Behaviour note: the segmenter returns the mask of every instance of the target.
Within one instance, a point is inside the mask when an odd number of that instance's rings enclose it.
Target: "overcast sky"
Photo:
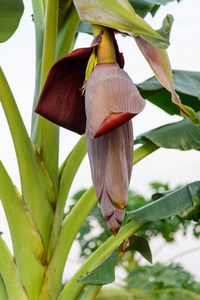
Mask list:
[[[26,1],[25,6],[25,11],[18,29],[12,38],[8,41],[0,46],[0,62],[13,92],[20,111],[28,131],[30,132],[32,102],[34,90],[35,62],[35,52],[34,25],[31,19],[32,10],[31,7],[31,1]],[[160,28],[164,17],[169,13],[173,15],[175,20],[173,26],[170,40],[171,44],[168,50],[171,63],[173,69],[178,69],[194,71],[200,71],[200,20],[199,16],[200,8],[200,0],[182,0],[180,4],[176,2],[171,3],[161,8],[153,19],[149,14],[145,20],[155,29]],[[150,194],[148,183],[155,181],[161,181],[164,183],[170,183],[172,188],[179,184],[185,184],[199,179],[199,172],[200,164],[199,153],[192,151],[182,152],[175,150],[167,150],[161,149],[152,154],[136,165],[133,169],[133,173],[131,181],[131,188],[143,194]],[[120,51],[124,53],[125,59],[125,69],[136,84],[154,75],[144,58],[131,38],[118,37]],[[1,106],[0,107],[0,158],[3,162],[9,174],[17,186],[20,187],[20,183],[15,154],[8,128]],[[177,121],[182,118],[176,116],[172,117],[163,112],[155,106],[147,103],[145,110],[133,120],[135,136],[163,124]],[[60,164],[64,160],[80,137],[77,134],[71,133],[65,130],[61,129],[60,158]],[[72,188],[71,194],[84,187],[88,187],[92,184],[87,157],[82,165]],[[86,35],[80,35],[75,47],[82,47],[90,45],[91,38]],[[0,219],[0,231],[4,231],[5,220],[2,216]],[[194,263],[190,262],[195,270],[196,274],[195,259]]]

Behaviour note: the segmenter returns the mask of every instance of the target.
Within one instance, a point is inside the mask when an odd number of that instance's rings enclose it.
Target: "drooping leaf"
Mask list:
[[[159,49],[148,43],[140,36],[135,36],[135,40],[142,53],[152,69],[160,83],[171,93],[171,99],[174,104],[180,109],[180,114],[185,117],[190,118],[195,125],[200,125],[200,121],[194,110],[192,108],[190,104],[186,105],[182,103],[178,95],[175,90],[173,80],[173,76],[169,59],[167,53],[166,49]],[[167,29],[165,30],[170,32],[170,23],[173,21],[167,17],[163,23],[163,26]]]
[[[4,42],[10,38],[14,33],[16,30],[18,26],[24,10],[23,0],[0,0],[0,43]]]
[[[131,212],[128,212],[129,217],[138,222],[145,222],[159,220],[175,215],[179,215],[185,219],[193,220],[197,221],[200,217],[199,205],[200,199],[200,181],[195,182],[191,183],[180,189],[171,192],[158,199],[158,200],[143,207]]]
[[[108,1],[98,0],[94,2],[90,0],[83,0],[85,1],[76,0],[74,2],[77,8],[79,16],[82,21],[104,26],[116,29],[124,33],[130,34],[136,36],[141,36],[149,43],[159,48],[168,48],[169,42],[165,25],[158,31],[153,30],[150,26],[138,17],[135,13],[132,7],[128,1],[124,0],[117,1],[113,0]],[[90,12],[88,15],[88,10]]]
[[[133,250],[139,252],[148,262],[152,263],[152,256],[150,248],[148,242],[145,238],[141,237],[142,236],[132,235],[134,236],[130,236],[129,241],[130,241],[130,245],[128,249],[128,251]]]
[[[155,144],[156,146],[170,149],[189,150],[193,149],[200,150],[200,127],[194,125],[191,121],[187,119],[183,119],[183,120],[173,123],[159,127],[140,136],[136,139],[135,143],[142,143],[144,144],[149,141]],[[196,114],[200,117],[200,112]]]
[[[200,93],[199,88],[200,76],[200,72],[185,71],[177,70],[172,70],[173,76],[174,87],[180,97],[183,104],[191,106],[195,111],[200,111]],[[173,105],[170,99],[170,93],[164,89],[162,85],[156,78],[157,77],[153,77],[138,85],[137,86],[143,98],[147,99],[151,102],[159,107],[171,115],[175,114],[179,115],[179,110],[177,106]]]

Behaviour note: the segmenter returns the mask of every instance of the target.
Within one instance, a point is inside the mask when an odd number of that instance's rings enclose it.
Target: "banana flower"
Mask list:
[[[96,195],[99,201],[102,212],[108,226],[113,234],[116,235],[122,223],[124,217],[128,194],[129,183],[131,176],[133,161],[133,135],[132,122],[128,120],[128,122],[106,134],[94,139],[90,137],[88,126],[86,128],[86,143],[89,156],[92,177]]]
[[[133,132],[131,119],[144,109],[145,103],[144,99],[140,95],[136,87],[126,72],[122,69],[124,64],[123,55],[120,53],[112,31],[106,29],[98,34],[90,47],[75,50],[70,54],[58,60],[50,70],[35,111],[51,121],[70,130],[80,134],[86,133],[86,143],[90,162],[92,177],[96,195],[99,201],[103,215],[112,233],[117,234],[124,217],[133,162]],[[85,82],[86,70],[93,53],[93,49],[97,48],[100,44],[104,46],[99,51],[99,57],[96,65]],[[111,62],[105,62],[111,48]],[[107,47],[102,40],[104,33],[107,44]],[[85,93],[80,90],[83,85]]]
[[[198,117],[190,107],[183,105],[174,89],[171,69],[168,57],[165,49],[169,44],[168,38],[173,17],[168,15],[164,20],[162,28],[155,31],[136,14],[127,0],[109,1],[98,0],[94,2],[89,0],[74,0],[80,19],[91,24],[95,38],[91,46],[87,48],[78,49],[57,61],[50,70],[35,111],[56,124],[80,134],[86,134],[86,141],[95,191],[103,214],[112,233],[117,234],[124,216],[131,173],[133,161],[133,133],[131,119],[143,110],[145,103],[131,79],[123,69],[124,63],[123,55],[119,51],[113,32],[121,32],[134,38],[138,46],[157,77],[166,89],[172,93],[172,100],[180,109],[182,115],[189,118],[196,124],[200,124]]]

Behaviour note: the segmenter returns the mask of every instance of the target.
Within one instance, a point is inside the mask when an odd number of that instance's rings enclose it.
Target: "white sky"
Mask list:
[[[5,43],[0,45],[0,63],[4,71],[13,92],[20,111],[28,131],[30,132],[32,102],[34,90],[35,62],[35,52],[34,25],[31,19],[32,10],[31,7],[31,1],[26,1],[25,6],[25,11],[18,29],[12,38]],[[167,13],[173,14],[175,20],[173,26],[170,40],[171,44],[168,50],[171,63],[173,69],[178,69],[194,71],[200,71],[200,20],[199,16],[200,8],[200,0],[182,0],[180,4],[176,2],[170,3],[166,6],[161,8],[153,19],[149,14],[145,20],[155,29],[160,28],[163,20]],[[136,165],[133,169],[133,173],[130,187],[139,192],[148,195],[150,194],[148,183],[155,181],[160,181],[164,183],[170,183],[172,188],[179,184],[185,184],[199,179],[199,169],[200,165],[199,154],[197,151],[192,151],[182,152],[175,150],[166,150],[162,149],[155,152]],[[120,51],[124,53],[125,59],[125,69],[136,84],[154,75],[144,58],[131,38],[118,37]],[[13,181],[20,189],[20,183],[16,159],[12,142],[6,121],[0,105],[0,157]],[[145,110],[133,120],[135,136],[158,126],[171,122],[178,121],[180,117],[168,115],[153,105],[147,103]],[[61,128],[60,159],[60,164],[65,159],[67,155],[78,140],[79,136]],[[72,187],[71,194],[82,188],[92,185],[87,157],[83,163]],[[200,263],[197,254],[199,252],[194,252],[191,258],[184,261],[184,263],[189,270],[198,275],[200,280]],[[91,38],[86,35],[80,35],[75,47],[84,47],[90,44]],[[184,249],[200,246],[200,243],[195,240],[194,245],[184,239],[183,241],[179,239],[179,246]],[[0,211],[0,231],[7,232],[5,225],[5,219]],[[7,234],[4,234],[5,240],[10,242]],[[176,244],[174,250],[176,254],[178,246]],[[172,246],[166,245],[171,248],[168,254],[172,252]],[[161,255],[162,260],[165,256]]]

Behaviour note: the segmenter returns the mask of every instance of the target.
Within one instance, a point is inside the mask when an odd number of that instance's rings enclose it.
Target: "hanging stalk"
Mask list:
[[[149,141],[147,142],[146,143],[135,150],[134,153],[133,165],[134,165],[141,160],[156,150],[160,148],[155,144]]]

